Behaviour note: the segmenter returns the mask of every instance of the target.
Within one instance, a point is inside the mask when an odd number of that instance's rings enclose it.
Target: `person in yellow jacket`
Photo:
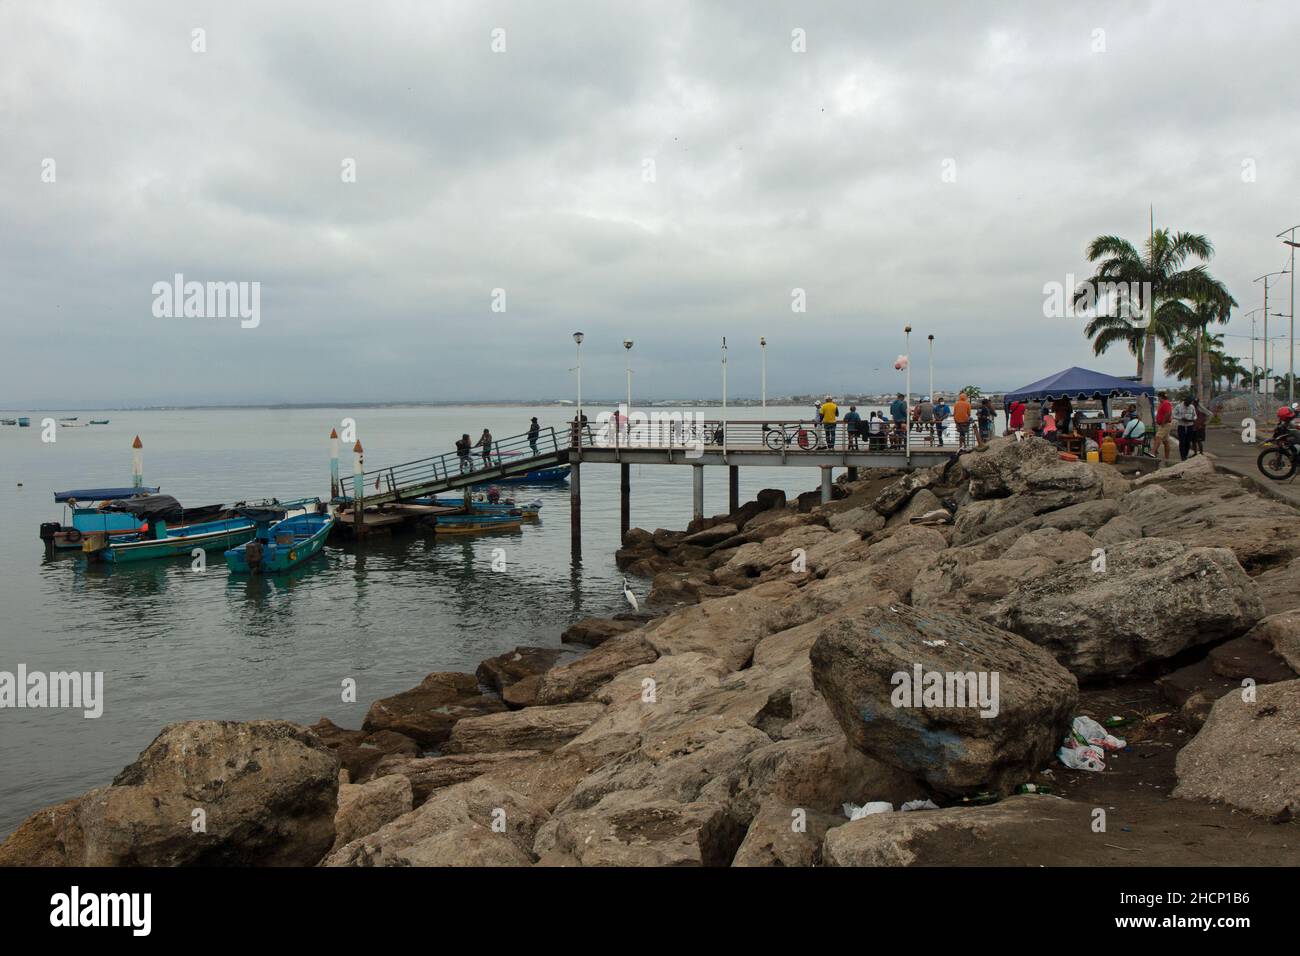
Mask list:
[[[828,447],[832,449],[835,447],[835,438],[838,409],[832,398],[828,394],[819,409]]]

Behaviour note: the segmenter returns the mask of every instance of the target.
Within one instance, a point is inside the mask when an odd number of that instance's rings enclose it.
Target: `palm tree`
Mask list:
[[[1243,366],[1238,358],[1225,355],[1218,368],[1220,374],[1226,381],[1227,386],[1231,388],[1237,381],[1249,378],[1249,370]]]
[[[1194,361],[1193,374],[1189,376],[1196,396],[1202,404],[1209,400],[1206,392],[1207,350],[1215,345],[1222,354],[1223,345],[1222,336],[1210,336],[1207,329],[1212,322],[1224,323],[1228,321],[1230,309],[1237,304],[1217,280],[1210,278],[1206,288],[1194,294],[1190,302],[1179,301],[1168,305],[1164,311],[1169,320],[1177,325],[1179,338],[1185,335],[1194,343],[1193,350]]]
[[[1207,261],[1213,256],[1213,246],[1205,236],[1162,229],[1154,232],[1144,244],[1144,253],[1140,253],[1131,243],[1117,236],[1105,235],[1094,238],[1087,251],[1088,260],[1097,266],[1089,285],[1075,290],[1075,305],[1085,302],[1106,283],[1126,283],[1130,289],[1149,290],[1149,302],[1135,301],[1131,294],[1124,304],[1145,308],[1146,314],[1139,319],[1131,315],[1098,316],[1084,329],[1093,342],[1094,354],[1101,355],[1113,345],[1123,342],[1137,359],[1137,370],[1143,384],[1152,385],[1154,378],[1157,340],[1170,345],[1178,328],[1187,319],[1187,308],[1180,300],[1201,297],[1227,311],[1230,298],[1221,283],[1211,277],[1203,264],[1183,268],[1191,257]]]
[[[1180,331],[1163,363],[1164,373],[1181,380],[1187,380],[1198,387],[1197,398],[1204,403],[1209,397],[1202,394],[1198,383],[1205,383],[1207,377],[1217,382],[1229,360],[1223,351],[1224,344],[1222,335],[1206,335],[1202,330],[1193,328]]]

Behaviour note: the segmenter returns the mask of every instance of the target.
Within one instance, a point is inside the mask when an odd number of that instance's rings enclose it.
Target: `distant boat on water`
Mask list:
[[[495,531],[517,530],[521,528],[523,517],[517,514],[498,514],[477,513],[466,515],[441,515],[433,519],[435,534],[471,534]]]
[[[95,420],[93,419],[89,421],[89,425],[106,425],[110,423],[110,420]]]
[[[13,426],[17,425],[17,419],[0,419],[0,425],[9,426]]]
[[[25,416],[17,418],[17,423],[19,427],[30,427],[30,418]]]

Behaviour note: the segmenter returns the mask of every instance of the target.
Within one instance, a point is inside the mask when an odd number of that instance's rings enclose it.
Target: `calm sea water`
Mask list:
[[[145,481],[191,506],[264,497],[329,496],[329,429],[352,417],[370,468],[449,451],[462,432],[506,437],[525,431],[531,415],[558,427],[573,410],[532,407],[375,409],[115,411],[59,411],[49,417],[110,418],[110,425],[59,429],[54,444],[41,443],[40,410],[0,411],[0,417],[31,416],[33,428],[0,426],[0,671],[104,671],[104,715],[86,720],[79,711],[0,709],[0,835],[5,835],[33,810],[109,782],[167,723],[188,719],[284,718],[308,724],[325,715],[343,726],[358,727],[371,700],[411,687],[430,670],[473,670],[479,661],[522,644],[558,646],[560,632],[579,617],[615,612],[625,607],[613,554],[619,545],[618,468],[589,465],[583,475],[583,553],[581,562],[571,560],[568,485],[514,490],[519,496],[543,498],[542,521],[511,534],[449,538],[414,532],[326,550],[288,576],[246,579],[229,576],[219,552],[212,552],[207,570],[194,573],[187,559],[89,567],[80,556],[44,558],[37,526],[62,514],[51,492],[79,487],[130,485],[131,441],[139,433],[144,444]],[[632,466],[632,525],[682,529],[691,518],[691,472],[684,467]],[[817,468],[741,468],[741,501],[767,486],[795,493],[818,487]],[[726,511],[726,469],[706,469],[705,512]],[[358,703],[342,703],[341,684],[347,677],[357,681]],[[768,408],[771,418],[806,418],[809,410]],[[491,571],[494,548],[505,548],[507,571]],[[740,409],[732,417],[757,418],[757,410]],[[644,600],[649,582],[633,583]],[[340,470],[351,474],[346,452]]]

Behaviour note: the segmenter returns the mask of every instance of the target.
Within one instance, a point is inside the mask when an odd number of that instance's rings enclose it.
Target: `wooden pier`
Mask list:
[[[844,422],[839,423],[833,447],[821,425],[777,420],[721,421],[691,420],[665,423],[634,423],[630,429],[571,427],[565,434],[548,427],[531,441],[526,433],[496,441],[487,455],[477,448],[467,457],[453,452],[395,465],[365,470],[359,442],[354,448],[356,459],[351,496],[342,497],[336,462],[331,463],[336,502],[347,516],[339,519],[358,537],[419,518],[422,514],[451,513],[459,509],[412,503],[442,492],[469,488],[552,468],[568,466],[573,554],[581,553],[581,474],[583,465],[618,465],[620,470],[620,527],[623,535],[631,528],[631,465],[663,465],[693,468],[693,519],[704,518],[704,468],[728,468],[728,512],[739,509],[739,473],[741,466],[820,468],[822,502],[830,502],[834,468],[844,468],[853,479],[861,468],[919,469],[944,463],[959,451],[951,432],[941,446],[931,434],[860,436],[850,442]]]

